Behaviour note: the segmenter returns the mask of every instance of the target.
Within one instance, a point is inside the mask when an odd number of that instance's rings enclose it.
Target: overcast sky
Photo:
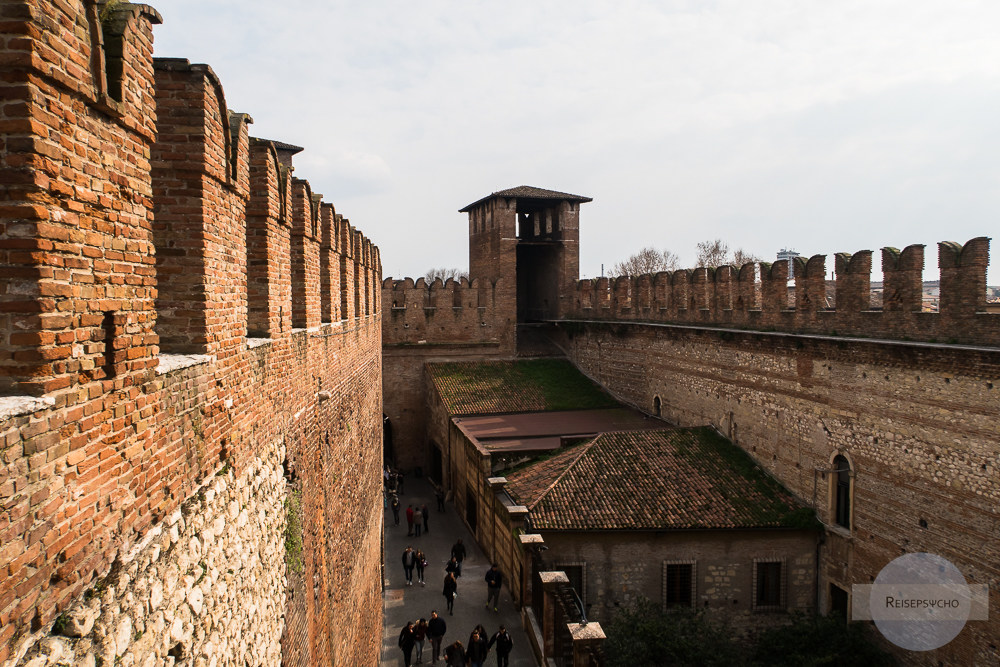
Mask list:
[[[594,197],[581,211],[581,275],[594,276],[645,245],[669,249],[693,266],[696,242],[718,237],[772,261],[782,246],[806,255],[831,254],[869,249],[893,246],[926,243],[926,279],[937,278],[937,242],[995,235],[1000,203],[1000,2],[774,0],[662,1],[449,1],[151,0],[165,21],[155,28],[156,55],[210,64],[222,81],[229,108],[253,116],[252,135],[303,145],[295,170],[380,247],[385,277],[419,276],[434,266],[468,267],[467,219],[456,210],[494,191],[524,184]],[[990,284],[1000,284],[999,238],[991,251]]]

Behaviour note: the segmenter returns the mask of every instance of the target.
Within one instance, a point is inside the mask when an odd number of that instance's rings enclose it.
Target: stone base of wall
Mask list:
[[[280,665],[285,601],[285,482],[281,471],[286,447],[277,440],[258,449],[238,478],[227,466],[211,477],[176,511],[147,533],[142,542],[118,557],[110,571],[48,629],[29,638],[30,648],[16,666],[41,667],[72,664],[81,666],[154,667],[182,664],[206,667],[220,665]]]

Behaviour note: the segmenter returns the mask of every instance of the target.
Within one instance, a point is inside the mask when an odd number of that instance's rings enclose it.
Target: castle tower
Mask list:
[[[469,240],[470,278],[501,279],[508,286],[516,286],[516,290],[507,290],[512,302],[503,306],[516,316],[517,324],[561,317],[567,312],[579,278],[579,208],[581,203],[590,202],[592,198],[527,186],[520,186],[491,194],[461,209],[469,214]]]

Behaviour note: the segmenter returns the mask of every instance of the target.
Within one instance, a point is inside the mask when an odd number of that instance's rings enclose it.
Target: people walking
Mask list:
[[[413,525],[415,532],[415,536],[419,537],[421,534],[423,522],[423,516],[421,508],[419,506],[413,509]]]
[[[416,555],[411,546],[407,546],[402,555],[402,561],[404,569],[406,583],[407,587],[412,585],[412,578],[413,572],[416,562]]]
[[[485,575],[485,579],[488,589],[488,597],[486,603],[487,610],[491,606],[490,602],[493,601],[493,610],[498,611],[499,598],[502,586],[503,577],[502,573],[498,570],[498,566],[494,563]]]
[[[400,507],[398,497],[394,492],[390,496],[390,507],[392,511],[394,520],[394,525],[399,525],[400,521],[399,513]]]
[[[415,643],[414,625],[412,621],[408,621],[405,627],[401,630],[398,641],[398,645],[402,649],[404,657],[404,667],[411,667],[412,653]]]
[[[407,536],[413,536],[413,529],[414,511],[411,503],[407,508],[405,513],[407,522],[408,530]]]
[[[423,504],[421,508],[421,513],[423,521],[423,531],[425,535],[429,532],[429,528],[428,524],[429,520],[429,510],[427,505]]]
[[[488,648],[492,648],[496,644],[497,662],[497,667],[509,667],[509,655],[513,647],[513,641],[505,626],[500,624],[498,632],[491,637],[488,644]]]
[[[460,577],[462,570],[462,563],[466,556],[466,549],[461,538],[460,537],[452,548],[451,553],[457,564],[456,577]]]
[[[414,629],[414,636],[416,651],[416,664],[422,664],[424,642],[428,626],[426,619],[421,618],[415,626]]]
[[[447,630],[447,625],[444,619],[437,614],[436,610],[432,610],[431,614],[431,618],[428,623],[427,632],[427,636],[430,640],[432,653],[432,664],[436,662],[440,657],[441,642]]]
[[[457,640],[455,642],[447,647],[445,654],[446,665],[449,667],[465,667],[466,663],[466,652],[461,642]]]
[[[446,573],[455,573],[457,577],[460,569],[455,558],[453,556],[446,565]]]
[[[471,667],[482,667],[486,660],[489,650],[487,641],[485,637],[480,635],[479,631],[474,631],[470,639],[469,645],[466,651],[466,659]]]
[[[470,647],[473,640],[473,636],[477,634],[485,640],[487,636],[486,628],[479,622],[473,629],[470,633],[469,640]],[[468,651],[468,648],[465,650]]]
[[[439,512],[445,512],[444,500],[445,502],[445,493],[443,487],[437,487],[435,490],[435,495],[437,502],[437,508]]]
[[[424,574],[424,570],[427,565],[426,557],[422,550],[416,550],[415,563],[418,581],[421,585],[425,585]]]
[[[453,615],[453,610],[454,600],[457,595],[457,580],[455,574],[452,572],[448,572],[444,580],[443,594],[446,599],[447,608],[449,615]]]

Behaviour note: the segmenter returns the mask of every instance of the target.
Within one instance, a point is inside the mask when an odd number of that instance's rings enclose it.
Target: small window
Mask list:
[[[784,570],[782,561],[766,560],[754,560],[754,594],[753,607],[755,611],[776,611],[784,608]]]
[[[851,471],[850,464],[845,457],[838,455],[834,460],[834,516],[836,524],[849,530],[851,529]]]
[[[696,596],[695,563],[689,562],[665,561],[663,575],[663,605],[664,609],[675,607],[692,607]]]
[[[661,404],[662,406],[661,400],[659,396],[655,396],[653,400],[653,412],[654,416],[659,417],[661,416]]]

